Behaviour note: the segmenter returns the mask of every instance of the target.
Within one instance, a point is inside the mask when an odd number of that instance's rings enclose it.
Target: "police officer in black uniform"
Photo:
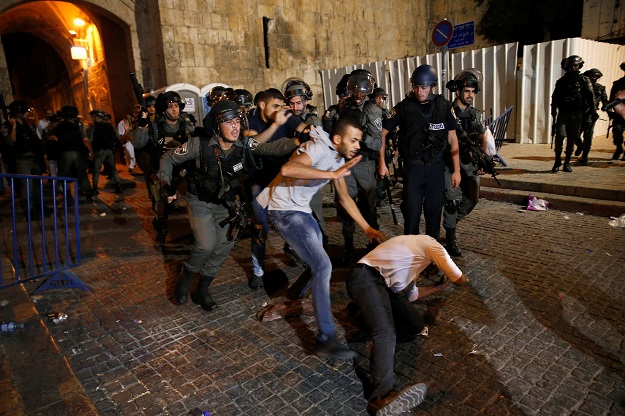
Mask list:
[[[580,162],[583,166],[588,164],[588,154],[591,148],[593,136],[594,136],[594,127],[597,119],[593,118],[591,114],[588,114],[582,124],[583,140],[582,146],[577,148],[575,152],[576,156],[582,155]],[[593,89],[594,101],[596,110],[600,109],[600,104],[605,105],[608,103],[608,99],[605,86],[601,85],[597,81],[603,76],[600,70],[593,68],[583,73],[591,82]]]
[[[194,127],[184,112],[185,102],[177,92],[169,91],[161,94],[156,98],[155,107],[156,117],[154,122],[150,123],[148,117],[148,113],[142,113],[138,121],[137,127],[133,132],[133,144],[137,149],[141,149],[142,153],[149,152],[149,166],[145,166],[147,170],[148,185],[151,189],[150,193],[155,211],[155,216],[153,223],[156,234],[156,244],[163,244],[167,235],[168,221],[168,203],[161,198],[160,187],[160,182],[156,176],[159,168],[159,160],[164,152],[186,142],[194,130]],[[175,176],[178,177],[178,171]],[[144,165],[140,167],[144,169]]]
[[[24,101],[20,100],[15,100],[9,106],[8,127],[8,144],[13,147],[13,154],[15,158],[15,173],[23,175],[41,175],[45,167],[44,152],[43,147],[34,127],[29,123],[27,115],[31,110],[30,106]],[[31,214],[38,212],[36,200],[40,194],[35,185],[30,182]],[[21,188],[21,194],[25,204],[28,196],[26,193],[27,189],[26,185],[22,183]]]
[[[623,148],[623,134],[625,130],[625,119],[621,117],[615,112],[610,111],[608,114],[612,121],[612,127],[613,143],[617,146],[612,158],[614,160],[618,159],[623,154],[622,160],[625,160],[625,156]],[[609,100],[612,101],[616,99],[618,92],[625,89],[625,76],[613,82],[610,93]],[[619,67],[625,72],[625,61]]]
[[[189,170],[187,175],[188,193],[185,198],[188,204],[188,211],[194,238],[194,246],[189,257],[185,261],[174,292],[176,303],[185,304],[195,274],[200,271],[200,280],[196,291],[192,296],[192,300],[208,312],[218,306],[212,298],[208,289],[234,244],[227,237],[228,225],[223,225],[230,215],[230,210],[235,207],[234,201],[241,198],[241,183],[250,172],[250,166],[255,163],[252,153],[281,155],[291,153],[300,143],[287,138],[268,143],[259,144],[252,139],[242,140],[242,133],[247,127],[245,116],[237,104],[227,99],[214,104],[209,115],[213,132],[209,137],[193,137],[187,142],[174,149],[168,151],[162,156],[158,176],[161,182],[162,198],[173,195],[175,191],[171,188],[174,166],[188,162]]]
[[[563,172],[572,172],[570,161],[574,149],[575,141],[579,140],[582,122],[587,117],[598,118],[595,106],[592,86],[588,78],[580,74],[580,70],[583,66],[584,60],[575,54],[566,58],[561,63],[561,68],[567,72],[556,83],[551,102],[551,114],[555,121],[555,161],[551,172],[557,172],[562,165],[561,156],[565,137],[567,140],[564,163]]]
[[[479,92],[482,75],[477,69],[468,69],[460,72],[446,87],[456,95],[452,105],[459,127],[456,131],[459,143],[461,183],[459,187],[451,187],[452,166],[447,165],[445,171],[447,188],[445,195],[445,205],[443,219],[443,226],[446,232],[446,250],[452,256],[461,256],[461,251],[456,242],[456,224],[473,210],[479,200],[479,174],[470,154],[469,142],[485,150],[486,146],[485,129],[483,125],[481,111],[473,106],[475,95]]]
[[[92,178],[94,196],[98,194],[98,184],[100,172],[103,165],[107,173],[111,175],[114,182],[115,192],[121,195],[122,191],[121,181],[116,166],[114,156],[114,152],[119,142],[119,137],[117,132],[110,122],[110,116],[105,112],[96,108],[89,113],[94,122],[87,130],[87,135],[94,151],[94,159],[93,157],[94,168]]]
[[[78,179],[79,190],[80,194],[85,196],[87,203],[93,203],[93,193],[87,172],[87,159],[93,159],[93,149],[87,136],[85,128],[83,124],[78,118],[78,108],[66,105],[60,109],[59,114],[62,120],[52,131],[51,139],[58,141],[59,150],[58,175],[61,177],[73,177]]]
[[[399,125],[398,150],[404,162],[403,169],[403,200],[401,206],[404,219],[404,234],[419,234],[420,217],[423,210],[426,224],[426,234],[439,240],[441,216],[445,200],[445,169],[444,154],[445,148],[449,145],[454,170],[451,180],[452,188],[459,186],[461,181],[458,141],[456,133],[457,124],[452,112],[451,103],[442,96],[431,92],[438,82],[436,71],[429,65],[421,65],[413,71],[411,78],[412,90],[407,97],[391,109],[390,117],[383,121],[382,142],[384,146],[387,135]],[[379,165],[379,173],[382,178],[388,175],[388,168],[381,159]],[[380,153],[384,156],[384,147]]]
[[[346,88],[350,95],[341,109],[338,118],[349,117],[356,119],[360,124],[364,132],[359,153],[362,157],[361,161],[351,169],[352,174],[344,178],[351,198],[357,201],[358,206],[367,223],[374,229],[379,229],[377,218],[377,196],[376,163],[379,157],[379,152],[382,147],[382,109],[368,99],[368,95],[373,92],[375,81],[369,72],[363,69],[353,70],[348,79]],[[340,204],[336,204],[339,217],[342,221],[342,231],[345,242],[345,263],[350,264],[354,259],[354,251],[353,238],[355,231],[355,223]]]

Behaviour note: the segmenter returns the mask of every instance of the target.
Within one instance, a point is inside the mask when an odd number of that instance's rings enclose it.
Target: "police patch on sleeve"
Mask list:
[[[381,131],[382,129],[382,120],[381,118],[373,120],[373,123],[377,129]]]
[[[188,150],[188,145],[187,147],[188,142],[186,142],[184,143],[175,149],[175,154],[178,155],[183,155],[187,154]]]
[[[248,140],[248,145],[251,150],[255,150],[256,148],[259,144],[260,143],[253,138],[251,136]]]
[[[387,119],[389,119],[393,118],[396,114],[396,112],[395,107],[392,107],[387,117]]]

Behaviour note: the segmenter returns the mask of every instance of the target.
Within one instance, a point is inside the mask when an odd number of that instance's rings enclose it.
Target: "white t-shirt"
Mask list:
[[[310,202],[312,198],[329,180],[325,179],[299,179],[285,178],[279,173],[270,184],[257,196],[257,200],[260,205],[268,210],[283,211],[298,211],[312,213]],[[335,149],[327,133],[319,126],[310,131],[310,140],[301,145],[297,150],[298,154],[305,153],[312,159],[312,168],[325,171],[336,171],[345,164],[345,160]]]
[[[439,268],[450,280],[455,282],[462,277],[462,272],[452,260],[445,249],[432,237],[425,235],[404,235],[394,237],[382,243],[362,258],[358,263],[364,263],[378,270],[385,280],[388,287],[395,292],[400,292],[410,285],[431,262],[435,263]],[[414,286],[410,291],[417,290]],[[410,299],[410,293],[406,294]]]

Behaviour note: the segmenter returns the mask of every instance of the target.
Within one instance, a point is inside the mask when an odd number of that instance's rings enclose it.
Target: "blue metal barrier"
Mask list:
[[[513,107],[512,105],[494,120],[488,124],[488,127],[491,131],[495,140],[495,145],[497,151],[501,148],[505,139],[505,136],[508,125]],[[503,166],[507,167],[507,164],[498,152],[495,156],[498,160]]]
[[[91,287],[85,284],[69,270],[81,264],[80,240],[80,222],[78,202],[78,184],[75,178],[27,175],[0,174],[0,182],[6,179],[10,196],[0,197],[0,255],[1,259],[0,276],[0,289],[21,283],[46,278],[45,282],[33,292],[37,293],[53,288],[78,288],[84,291],[94,291]]]

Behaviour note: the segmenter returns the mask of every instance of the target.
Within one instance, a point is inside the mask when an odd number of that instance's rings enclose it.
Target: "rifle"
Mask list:
[[[398,222],[396,214],[395,209],[394,203],[392,197],[390,184],[390,180],[388,176],[387,176],[383,178],[383,182],[387,195],[388,198],[391,211],[393,220],[395,225],[398,225]]]
[[[130,72],[129,74],[133,89],[139,105],[141,106],[140,115],[147,112],[145,104],[145,100],[143,96],[144,90],[142,86],[138,81],[135,72]],[[148,118],[144,119],[140,116],[137,122],[140,127],[145,127],[148,123]]]
[[[553,149],[553,144],[555,140],[556,132],[556,124],[555,119],[554,117],[551,127],[551,149]]]
[[[244,238],[245,234],[251,227],[253,223],[252,215],[248,206],[245,202],[240,202],[237,198],[229,208],[230,216],[219,223],[219,226],[224,227],[229,224],[227,235],[227,242],[229,243],[236,242]]]
[[[481,170],[493,177],[499,186],[501,185],[499,181],[496,177],[499,173],[495,170],[496,162],[494,157],[488,155],[478,144],[471,140],[465,130],[461,126],[458,121],[457,129],[459,142],[461,141],[467,147],[471,161],[476,167],[478,171]]]

